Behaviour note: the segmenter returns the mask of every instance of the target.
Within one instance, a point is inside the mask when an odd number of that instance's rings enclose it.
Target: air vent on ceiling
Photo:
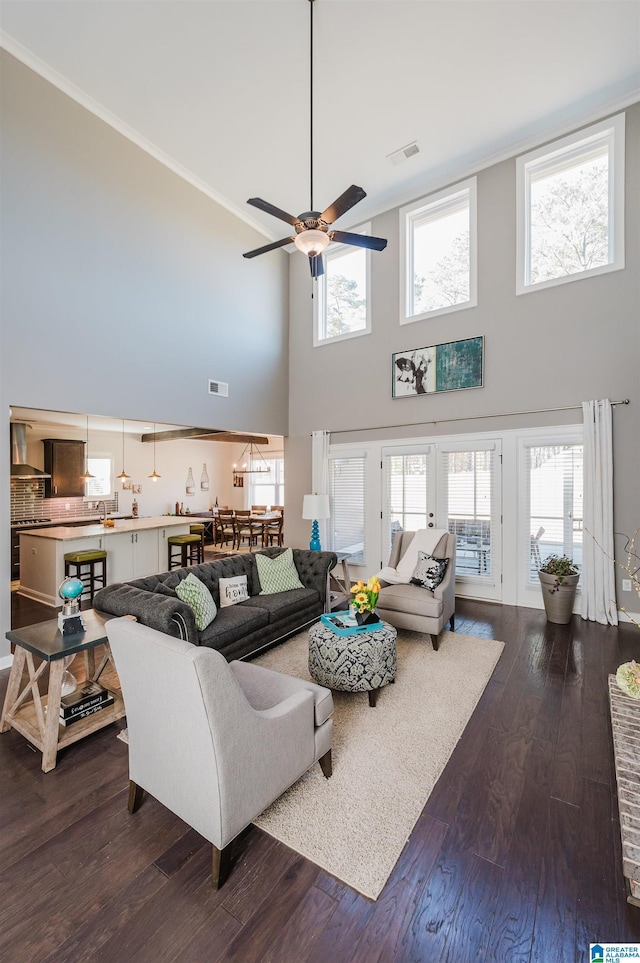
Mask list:
[[[208,393],[210,394],[224,397],[228,397],[229,391],[229,384],[210,379],[208,383]]]
[[[419,153],[419,147],[415,141],[388,155],[387,156],[392,164],[396,165]]]

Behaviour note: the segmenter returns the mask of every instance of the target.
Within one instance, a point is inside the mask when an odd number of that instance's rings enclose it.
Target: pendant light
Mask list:
[[[267,473],[271,471],[270,467],[265,460],[257,445],[252,440],[244,449],[240,459],[241,465],[239,469],[235,463],[233,466],[233,475],[259,473]],[[248,460],[244,459],[248,449]]]
[[[116,478],[121,481],[124,487],[124,482],[131,477],[125,472],[124,467],[124,442],[125,438],[124,419],[122,419],[122,469],[121,473]]]
[[[152,474],[148,476],[151,480],[155,482],[161,477],[156,471],[156,424],[154,423],[153,429],[154,433],[153,446],[153,470]]]
[[[85,472],[80,478],[86,482],[96,477],[90,473],[88,467],[89,438],[89,419],[87,413],[86,418],[86,439],[85,462]]]

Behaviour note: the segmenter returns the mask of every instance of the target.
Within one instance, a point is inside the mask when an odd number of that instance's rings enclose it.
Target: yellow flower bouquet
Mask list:
[[[380,589],[380,583],[376,575],[365,582],[360,580],[350,589],[353,596],[351,604],[356,611],[356,619],[359,624],[368,624],[379,621],[375,612],[375,608],[378,600]]]

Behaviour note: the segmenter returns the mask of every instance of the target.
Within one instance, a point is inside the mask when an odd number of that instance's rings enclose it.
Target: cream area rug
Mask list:
[[[439,652],[421,634],[398,631],[398,665],[396,681],[380,691],[376,708],[369,708],[367,693],[334,692],[333,776],[326,780],[317,764],[255,821],[256,825],[369,898],[377,900],[435,784],[465,728],[504,648],[503,642],[453,633],[441,634]],[[298,677],[309,679],[307,635],[306,631],[254,660],[258,664]]]

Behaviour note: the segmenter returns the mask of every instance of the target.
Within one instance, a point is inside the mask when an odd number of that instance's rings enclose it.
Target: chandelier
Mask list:
[[[257,445],[252,440],[245,448],[239,460],[240,468],[237,463],[233,465],[233,474],[237,475],[255,473],[266,473],[271,471],[270,467],[265,460]]]

